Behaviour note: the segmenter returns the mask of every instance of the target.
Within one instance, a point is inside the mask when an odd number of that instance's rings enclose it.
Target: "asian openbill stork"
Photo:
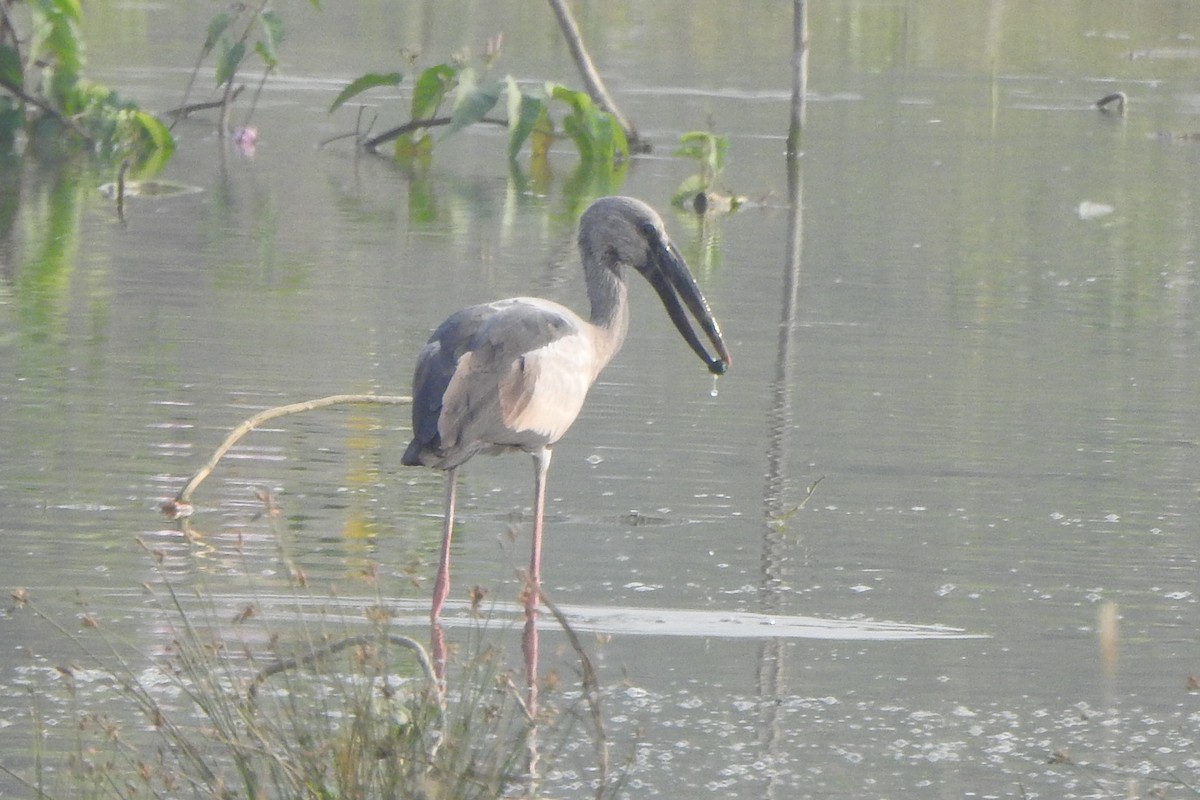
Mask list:
[[[443,536],[431,610],[435,629],[449,590],[449,565],[458,467],[481,451],[521,450],[534,457],[534,517],[527,608],[537,607],[546,480],[552,449],[577,417],[590,387],[621,346],[628,329],[627,270],[637,270],[651,283],[683,338],[714,374],[725,373],[731,358],[712,313],[685,262],[668,237],[660,216],[639,199],[613,196],[595,200],[581,216],[578,238],[590,307],[587,320],[554,301],[533,297],[519,297],[467,307],[451,315],[435,330],[419,354],[413,381],[413,438],[402,459],[404,465],[423,465],[447,471]],[[689,321],[686,307],[717,352],[710,355]]]

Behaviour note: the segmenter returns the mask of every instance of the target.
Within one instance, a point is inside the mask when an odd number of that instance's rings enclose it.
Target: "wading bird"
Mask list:
[[[536,297],[520,297],[467,307],[452,315],[436,329],[419,354],[413,381],[413,438],[401,460],[408,466],[424,465],[448,471],[443,536],[431,610],[435,629],[449,590],[449,565],[458,467],[479,452],[524,451],[533,457],[535,473],[533,534],[526,608],[537,608],[546,480],[552,449],[574,421],[593,382],[622,345],[628,325],[626,270],[635,269],[651,283],[683,338],[716,375],[724,372],[731,360],[717,323],[685,262],[668,237],[658,213],[642,202],[628,197],[604,197],[591,204],[581,217],[578,238],[590,307],[587,321],[559,303]],[[717,355],[710,355],[689,321],[685,306],[714,347]]]

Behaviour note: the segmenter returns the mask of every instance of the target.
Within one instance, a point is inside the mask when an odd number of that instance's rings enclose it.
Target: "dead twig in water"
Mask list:
[[[362,143],[362,148],[368,152],[375,153],[380,145],[418,130],[449,125],[453,118],[449,116],[413,120],[366,139]],[[506,120],[484,117],[479,122],[507,128],[509,124]],[[341,135],[320,143],[324,145],[337,138],[341,138],[346,135]]]
[[[1116,114],[1124,116],[1127,97],[1124,92],[1118,91],[1107,95],[1098,100],[1095,104],[1096,108],[1103,112],[1110,112],[1115,109]]]
[[[233,91],[227,101],[223,99],[219,100],[185,104],[165,112],[165,116],[172,117],[178,119],[187,117],[196,112],[213,109],[220,108],[227,102],[233,102],[245,89],[245,85],[238,85]]]
[[[342,394],[270,408],[256,414],[239,425],[230,433],[202,468],[196,472],[174,499],[163,504],[162,512],[174,520],[191,515],[190,496],[216,467],[225,454],[244,436],[265,422],[284,416],[344,404],[378,404],[401,405],[411,404],[413,398],[409,396],[358,394]]]

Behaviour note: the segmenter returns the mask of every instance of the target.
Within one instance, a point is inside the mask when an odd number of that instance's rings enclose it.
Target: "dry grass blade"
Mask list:
[[[596,730],[596,744],[601,774],[599,784],[601,792],[605,786],[609,775],[608,738],[600,705],[601,691],[596,671],[578,636],[563,613],[548,597],[543,589],[539,592],[541,601],[555,618],[566,635],[580,662],[583,694],[587,702],[591,718]]]

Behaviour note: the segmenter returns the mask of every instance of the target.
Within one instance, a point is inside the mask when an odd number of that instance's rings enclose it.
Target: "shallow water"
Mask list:
[[[629,796],[1080,797],[1148,791],[1168,768],[1193,787],[1200,782],[1200,709],[1187,681],[1200,670],[1196,581],[1200,502],[1196,144],[1176,135],[1199,129],[1191,14],[1130,16],[1119,2],[1056,10],[977,3],[822,4],[812,9],[811,96],[803,142],[799,264],[790,264],[785,159],[790,33],[778,4],[755,9],[782,22],[746,30],[730,6],[665,2],[592,9],[584,25],[615,92],[657,149],[636,162],[621,190],[658,206],[720,319],[735,358],[717,393],[644,286],[634,286],[632,333],[554,458],[543,574],[555,603],[601,620],[594,646],[614,748],[633,754]],[[180,149],[163,177],[204,191],[175,198],[131,198],[124,226],[96,188],[109,176],[58,175],[22,164],[4,168],[5,197],[20,197],[4,231],[0,318],[0,533],[6,546],[0,581],[72,621],[77,589],[94,612],[152,653],[162,637],[139,586],[159,579],[134,537],[169,551],[178,581],[203,581],[232,618],[248,595],[290,597],[280,545],[315,585],[360,598],[363,569],[379,564],[381,590],[412,618],[417,636],[440,532],[441,476],[398,464],[409,434],[405,408],[355,407],[286,418],[250,435],[197,493],[198,552],[156,513],[237,423],[264,407],[341,392],[405,393],[418,347],[446,313],[469,302],[526,293],[581,304],[565,150],[547,197],[516,192],[503,165],[503,137],[485,129],[442,142],[427,181],[319,141],[354,124],[323,113],[338,88],[359,72],[389,67],[398,41],[437,58],[505,30],[505,69],[526,77],[573,77],[545,16],[502,2],[477,17],[447,3],[406,5],[395,20],[372,7],[289,11],[288,61],[255,113],[261,141],[252,160],[225,151],[203,118],[179,127]],[[531,469],[524,458],[476,459],[462,473],[452,623],[475,584],[497,605],[501,642],[525,562]],[[96,75],[156,109],[177,103],[209,9],[130,4],[89,22]],[[0,753],[22,766],[30,751],[28,679],[75,655],[61,639],[15,607],[0,618]],[[703,227],[666,204],[692,165],[669,156],[680,133],[709,126],[732,139],[725,182],[755,202]],[[586,794],[588,742],[573,743],[547,783],[564,796]],[[1107,670],[1096,638],[1097,614],[1110,601],[1119,609],[1120,658]],[[982,638],[860,637],[883,622]],[[1090,104],[1116,88],[1131,96],[1125,117],[1098,113]],[[769,636],[731,634],[722,620],[777,620]],[[269,489],[283,516],[281,544],[254,490]],[[542,651],[572,675],[559,634],[548,628]],[[824,635],[777,629],[795,619],[824,621]]]

